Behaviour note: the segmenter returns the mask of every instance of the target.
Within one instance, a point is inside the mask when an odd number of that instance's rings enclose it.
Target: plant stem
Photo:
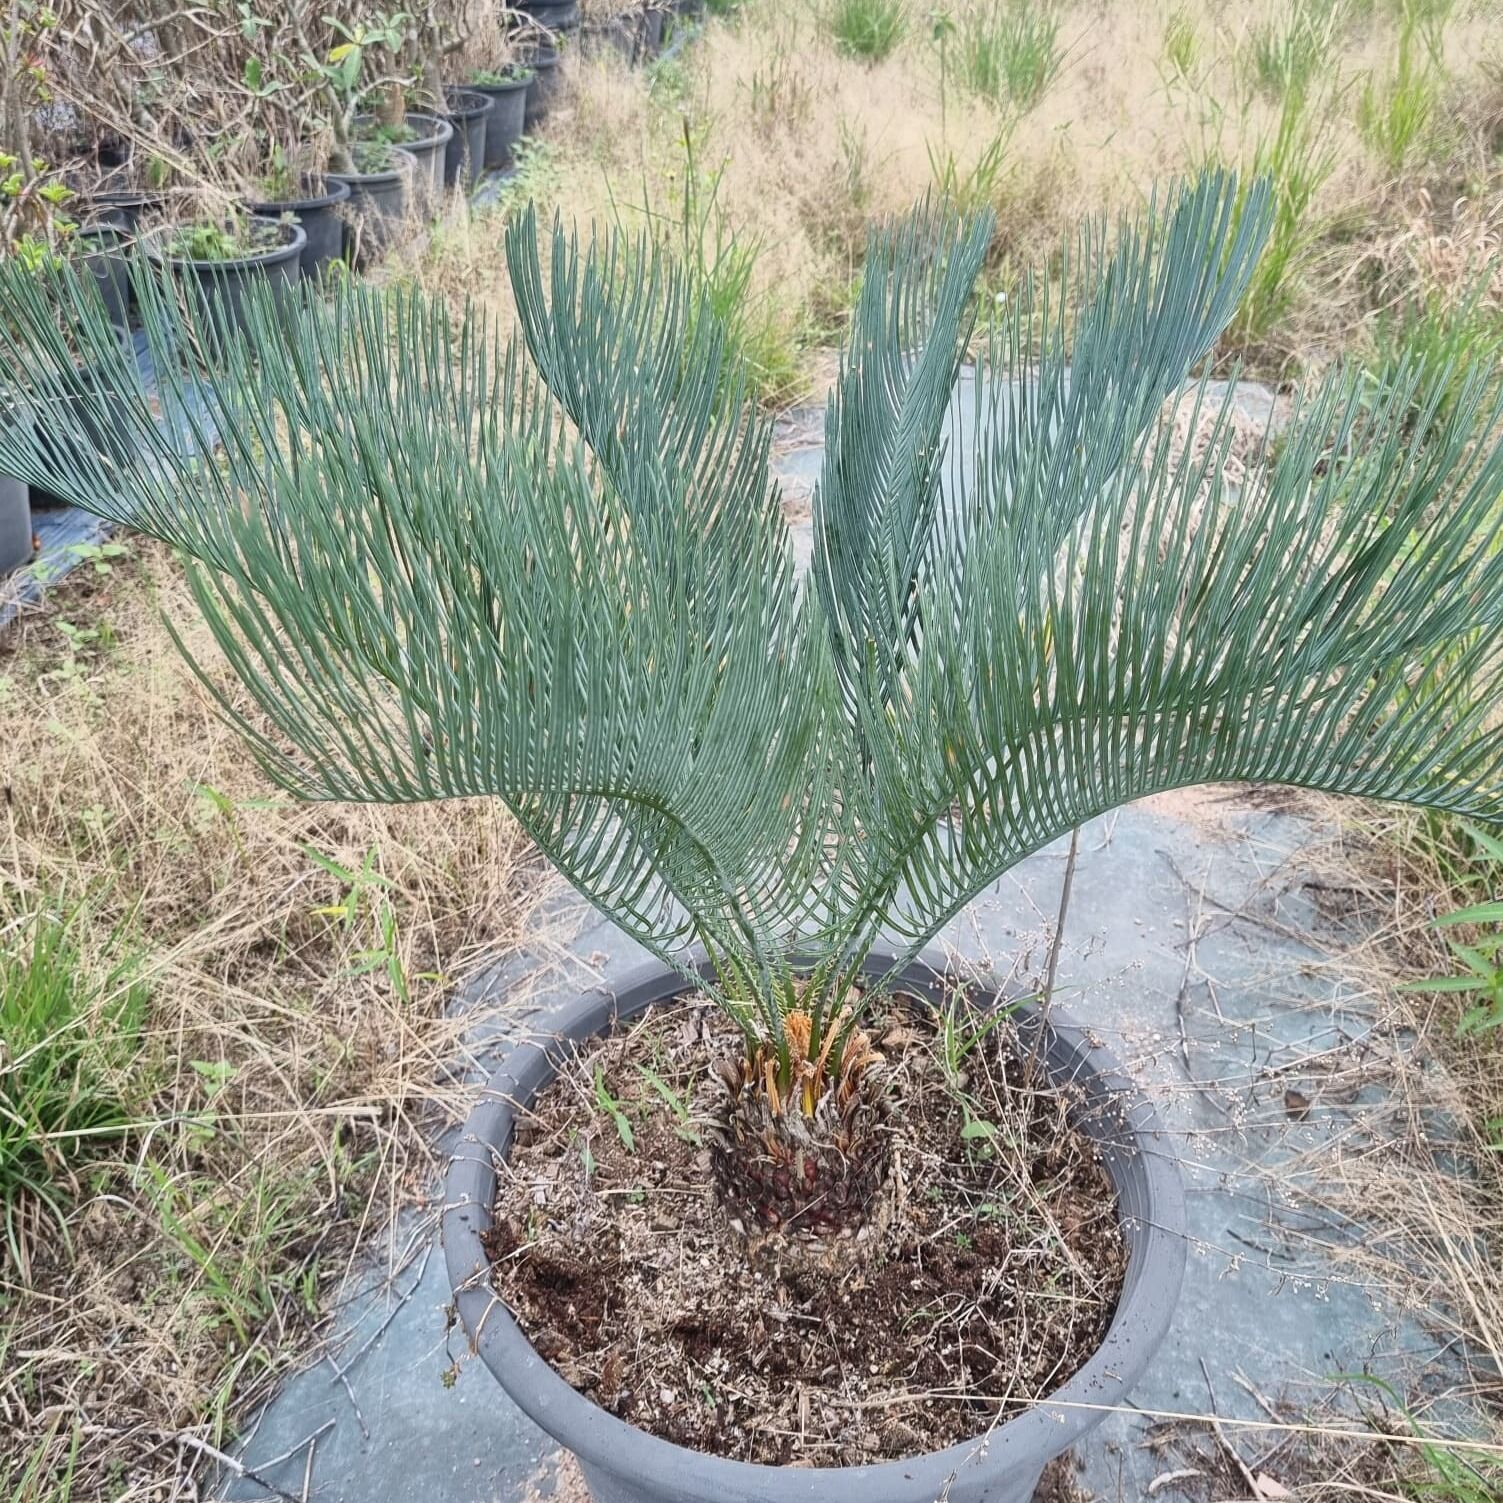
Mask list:
[[[1043,1008],[1047,1011],[1053,1000],[1058,967],[1078,856],[1079,836],[1079,826],[1072,831],[1062,884],[1058,911],[1047,962],[1042,1001]]]
[[[1025,1083],[1032,1086],[1044,1045],[1055,988],[1058,967],[1078,856],[1079,830],[1078,825],[1072,831],[1061,888],[1059,905],[1047,960],[1039,1013],[1039,1027],[1025,1067]]]

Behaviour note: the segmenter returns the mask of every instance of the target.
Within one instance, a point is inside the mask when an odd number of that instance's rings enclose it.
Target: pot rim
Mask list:
[[[446,145],[453,135],[453,127],[447,117],[426,111],[408,111],[404,116],[404,122],[428,122],[438,128],[431,134],[409,141],[391,143],[394,148],[414,154]]]
[[[918,1456],[846,1467],[800,1468],[745,1462],[679,1446],[621,1420],[581,1394],[539,1357],[490,1283],[482,1235],[491,1225],[496,1173],[493,1155],[510,1145],[515,1100],[529,1100],[554,1074],[564,1046],[690,989],[689,980],[656,960],[636,968],[615,987],[578,995],[554,1016],[549,1036],[519,1040],[490,1079],[462,1131],[445,1178],[442,1238],[454,1302],[473,1350],[526,1415],[582,1460],[678,1499],[703,1496],[771,1503],[850,1498],[852,1486],[872,1489],[870,1496],[895,1499],[939,1496],[955,1482],[970,1488],[1058,1455],[1101,1422],[1140,1377],[1165,1335],[1178,1300],[1186,1259],[1184,1190],[1177,1156],[1153,1106],[1103,1045],[1055,1007],[1041,1024],[1048,1047],[1073,1061],[1052,1071],[1058,1078],[1089,1079],[1101,1097],[1120,1104],[1123,1153],[1141,1166],[1142,1216],[1120,1207],[1119,1223],[1134,1234],[1123,1290],[1110,1326],[1095,1352],[1066,1383],[1006,1422],[972,1439]],[[921,957],[899,971],[895,984],[938,1001],[957,971]],[[862,965],[865,974],[882,975],[893,959],[873,952]],[[1107,1168],[1121,1197],[1129,1174],[1107,1155]],[[964,980],[985,984],[984,976],[962,971]]]
[[[471,85],[452,85],[446,90],[447,118],[450,122],[459,121],[467,122],[491,112],[495,109],[495,101],[492,96]],[[467,95],[470,102],[460,103]]]
[[[518,78],[496,83],[486,83],[472,82],[459,86],[467,91],[484,93],[488,99],[497,94],[514,92],[527,88],[536,76],[534,66],[530,63],[525,66],[522,75]]]
[[[401,157],[407,158],[397,166],[374,173],[326,171],[326,178],[344,183],[352,192],[357,188],[372,186],[383,187],[403,182],[418,165],[417,160],[405,146],[393,146],[393,151]]]
[[[139,237],[139,242],[148,258],[161,265],[181,266],[209,272],[216,275],[279,264],[298,258],[306,243],[306,233],[300,225],[253,214],[249,218],[271,225],[283,235],[282,244],[251,255],[223,260],[203,260],[168,254],[161,243],[176,230],[174,226],[160,226]]]
[[[86,255],[97,255],[113,249],[123,249],[135,240],[133,234],[119,225],[106,222],[85,222],[77,226],[71,233],[70,238],[73,243],[84,240],[101,242],[100,247],[83,252]]]
[[[309,194],[301,198],[283,200],[275,199],[257,200],[246,203],[249,212],[258,217],[277,218],[286,213],[298,213],[333,207],[348,198],[350,190],[348,182],[327,174],[309,174],[304,180],[306,187],[319,182],[326,191]]]
[[[87,202],[112,207],[152,207],[167,202],[167,193],[147,188],[123,187],[113,188],[98,186],[81,195]]]

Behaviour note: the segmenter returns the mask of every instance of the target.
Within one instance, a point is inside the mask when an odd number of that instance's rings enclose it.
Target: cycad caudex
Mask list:
[[[1053,279],[1023,282],[983,338],[975,289],[992,226],[931,206],[873,235],[826,427],[809,574],[801,580],[769,463],[770,425],[749,397],[743,364],[688,276],[646,243],[579,243],[555,227],[544,260],[530,211],[512,221],[505,244],[521,332],[498,334],[480,311],[345,285],[293,312],[256,301],[244,339],[205,339],[147,277],[137,287],[159,378],[160,418],[89,288],[7,262],[0,275],[11,412],[69,413],[110,444],[46,442],[44,421],[0,424],[3,468],[179,549],[206,621],[246,691],[222,701],[274,779],[303,798],[388,801],[498,796],[586,899],[687,976],[698,945],[715,964],[707,986],[744,1035],[717,1160],[733,1210],[769,1225],[830,1229],[858,1221],[883,1173],[881,1070],[860,1027],[884,982],[853,983],[879,936],[905,961],[1009,866],[1095,815],[1152,792],[1229,780],[1291,784],[1497,818],[1502,744],[1486,712],[1499,696],[1503,586],[1497,396],[1488,371],[1402,366],[1378,395],[1342,370],[1299,401],[1284,433],[1253,455],[1240,488],[1224,479],[1233,398],[1204,375],[1263,248],[1268,191],[1215,174],[1153,200],[1139,225],[1086,227]],[[1206,445],[1176,445],[1161,412],[1189,392]],[[970,353],[984,374],[958,427],[951,402]]]

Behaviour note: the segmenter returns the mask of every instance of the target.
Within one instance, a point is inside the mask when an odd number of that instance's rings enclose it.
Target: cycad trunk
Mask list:
[[[890,1111],[887,1085],[876,1058],[860,1035],[860,1049],[846,1048],[846,1064],[838,1079],[807,1109],[800,1090],[780,1094],[759,1061],[730,1060],[720,1072],[727,1088],[724,1119],[712,1147],[712,1157],[719,1189],[727,1212],[749,1230],[802,1231],[825,1237],[858,1231],[869,1219],[889,1173],[890,1147],[887,1123]]]

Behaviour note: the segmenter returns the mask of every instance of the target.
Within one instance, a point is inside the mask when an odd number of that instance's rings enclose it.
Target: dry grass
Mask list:
[[[392,809],[294,804],[274,796],[174,647],[159,617],[164,610],[223,680],[177,567],[158,546],[133,542],[134,559],[107,577],[85,576],[0,638],[0,696],[7,733],[0,764],[0,918],[40,905],[87,901],[84,967],[105,970],[119,958],[105,949],[117,925],[151,991],[149,1029],[129,1086],[140,1127],[77,1186],[66,1243],[37,1220],[24,1268],[7,1266],[0,1280],[0,1479],[37,1463],[32,1499],[189,1497],[204,1458],[177,1438],[183,1429],[214,1445],[311,1341],[361,1251],[376,1243],[397,1206],[432,1188],[434,1118],[465,1105],[451,1068],[461,1051],[461,1022],[445,1017],[444,996],[476,958],[515,943],[539,891],[537,860],[508,816],[490,803]],[[356,897],[312,853],[352,871],[371,870]],[[52,1492],[77,1444],[72,1489]]]
[[[1333,832],[1325,854],[1332,888],[1365,937],[1341,962],[1364,977],[1383,1007],[1381,1035],[1393,1042],[1384,1057],[1394,1085],[1383,1121],[1365,1124],[1367,1141],[1360,1152],[1343,1156],[1330,1207],[1355,1220],[1360,1207],[1377,1212],[1385,1237],[1348,1251],[1360,1259],[1376,1259],[1443,1331],[1464,1341],[1478,1362],[1478,1389],[1503,1404],[1503,1288],[1496,1277],[1496,1248],[1503,1239],[1503,1156],[1498,1151],[1497,1124],[1503,1121],[1503,1053],[1494,1037],[1459,1035],[1460,1004],[1455,995],[1394,990],[1399,983],[1455,973],[1456,963],[1431,920],[1478,897],[1456,889],[1458,867],[1447,851],[1448,838],[1420,817],[1404,811],[1343,809],[1320,802],[1321,827]]]
[[[1403,983],[1455,972],[1455,963],[1430,921],[1479,897],[1456,884],[1463,872],[1445,825],[1410,812],[1300,794],[1295,806],[1310,817],[1318,842],[1299,851],[1300,867],[1324,917],[1319,942],[1350,1003],[1366,1008],[1367,1024],[1311,1061],[1308,1070],[1281,1076],[1313,1110],[1340,1113],[1340,1133],[1280,1165],[1269,1193],[1304,1214],[1286,1219],[1282,1229],[1301,1265],[1327,1268],[1333,1278],[1358,1281],[1416,1318],[1436,1335],[1436,1361],[1410,1391],[1401,1393],[1359,1382],[1332,1389],[1322,1403],[1336,1420],[1355,1403],[1378,1435],[1430,1438],[1435,1445],[1374,1443],[1338,1447],[1316,1434],[1292,1474],[1306,1503],[1356,1496],[1377,1499],[1417,1497],[1483,1503],[1503,1482],[1503,1290],[1497,1277],[1497,1249],[1503,1242],[1503,1162],[1498,1135],[1503,1116],[1503,1052],[1495,1038],[1459,1035],[1459,998],[1404,990]],[[1167,1427],[1166,1446],[1185,1461],[1183,1427]],[[1323,1415],[1306,1410],[1302,1419],[1319,1428]],[[1486,1454],[1468,1449],[1468,1440],[1493,1448]]]
[[[995,208],[998,226],[987,278],[999,292],[1026,267],[1049,260],[1084,215],[1139,206],[1155,183],[1218,161],[1248,169],[1269,159],[1286,101],[1258,84],[1249,60],[1250,38],[1289,14],[1293,0],[1264,0],[1232,10],[1208,0],[1068,4],[1060,8],[1064,65],[1037,105],[1025,112],[981,100],[964,85],[953,38],[942,56],[921,6],[896,51],[874,65],[840,53],[818,8],[779,0],[749,0],[730,21],[714,21],[683,55],[646,71],[627,72],[609,59],[574,61],[572,101],[550,125],[507,203],[528,194],[580,225],[650,222],[677,234],[689,183],[702,198],[711,191],[727,228],[758,248],[748,301],[765,396],[778,403],[817,391],[857,284],[866,226],[946,182],[966,202]],[[1396,38],[1396,5],[1348,5],[1349,20],[1331,28],[1330,56],[1296,111],[1300,131],[1328,168],[1289,152],[1271,158],[1280,193],[1309,190],[1275,308],[1263,327],[1242,330],[1237,348],[1267,374],[1284,374],[1361,343],[1375,314],[1424,275],[1435,243],[1481,258],[1492,246],[1503,53],[1489,5],[1455,6],[1433,74],[1434,113],[1403,173],[1396,175],[1358,129],[1358,97],[1367,78],[1385,79]],[[506,303],[494,214],[442,234],[419,273],[435,285]],[[970,0],[950,8],[962,23]]]

